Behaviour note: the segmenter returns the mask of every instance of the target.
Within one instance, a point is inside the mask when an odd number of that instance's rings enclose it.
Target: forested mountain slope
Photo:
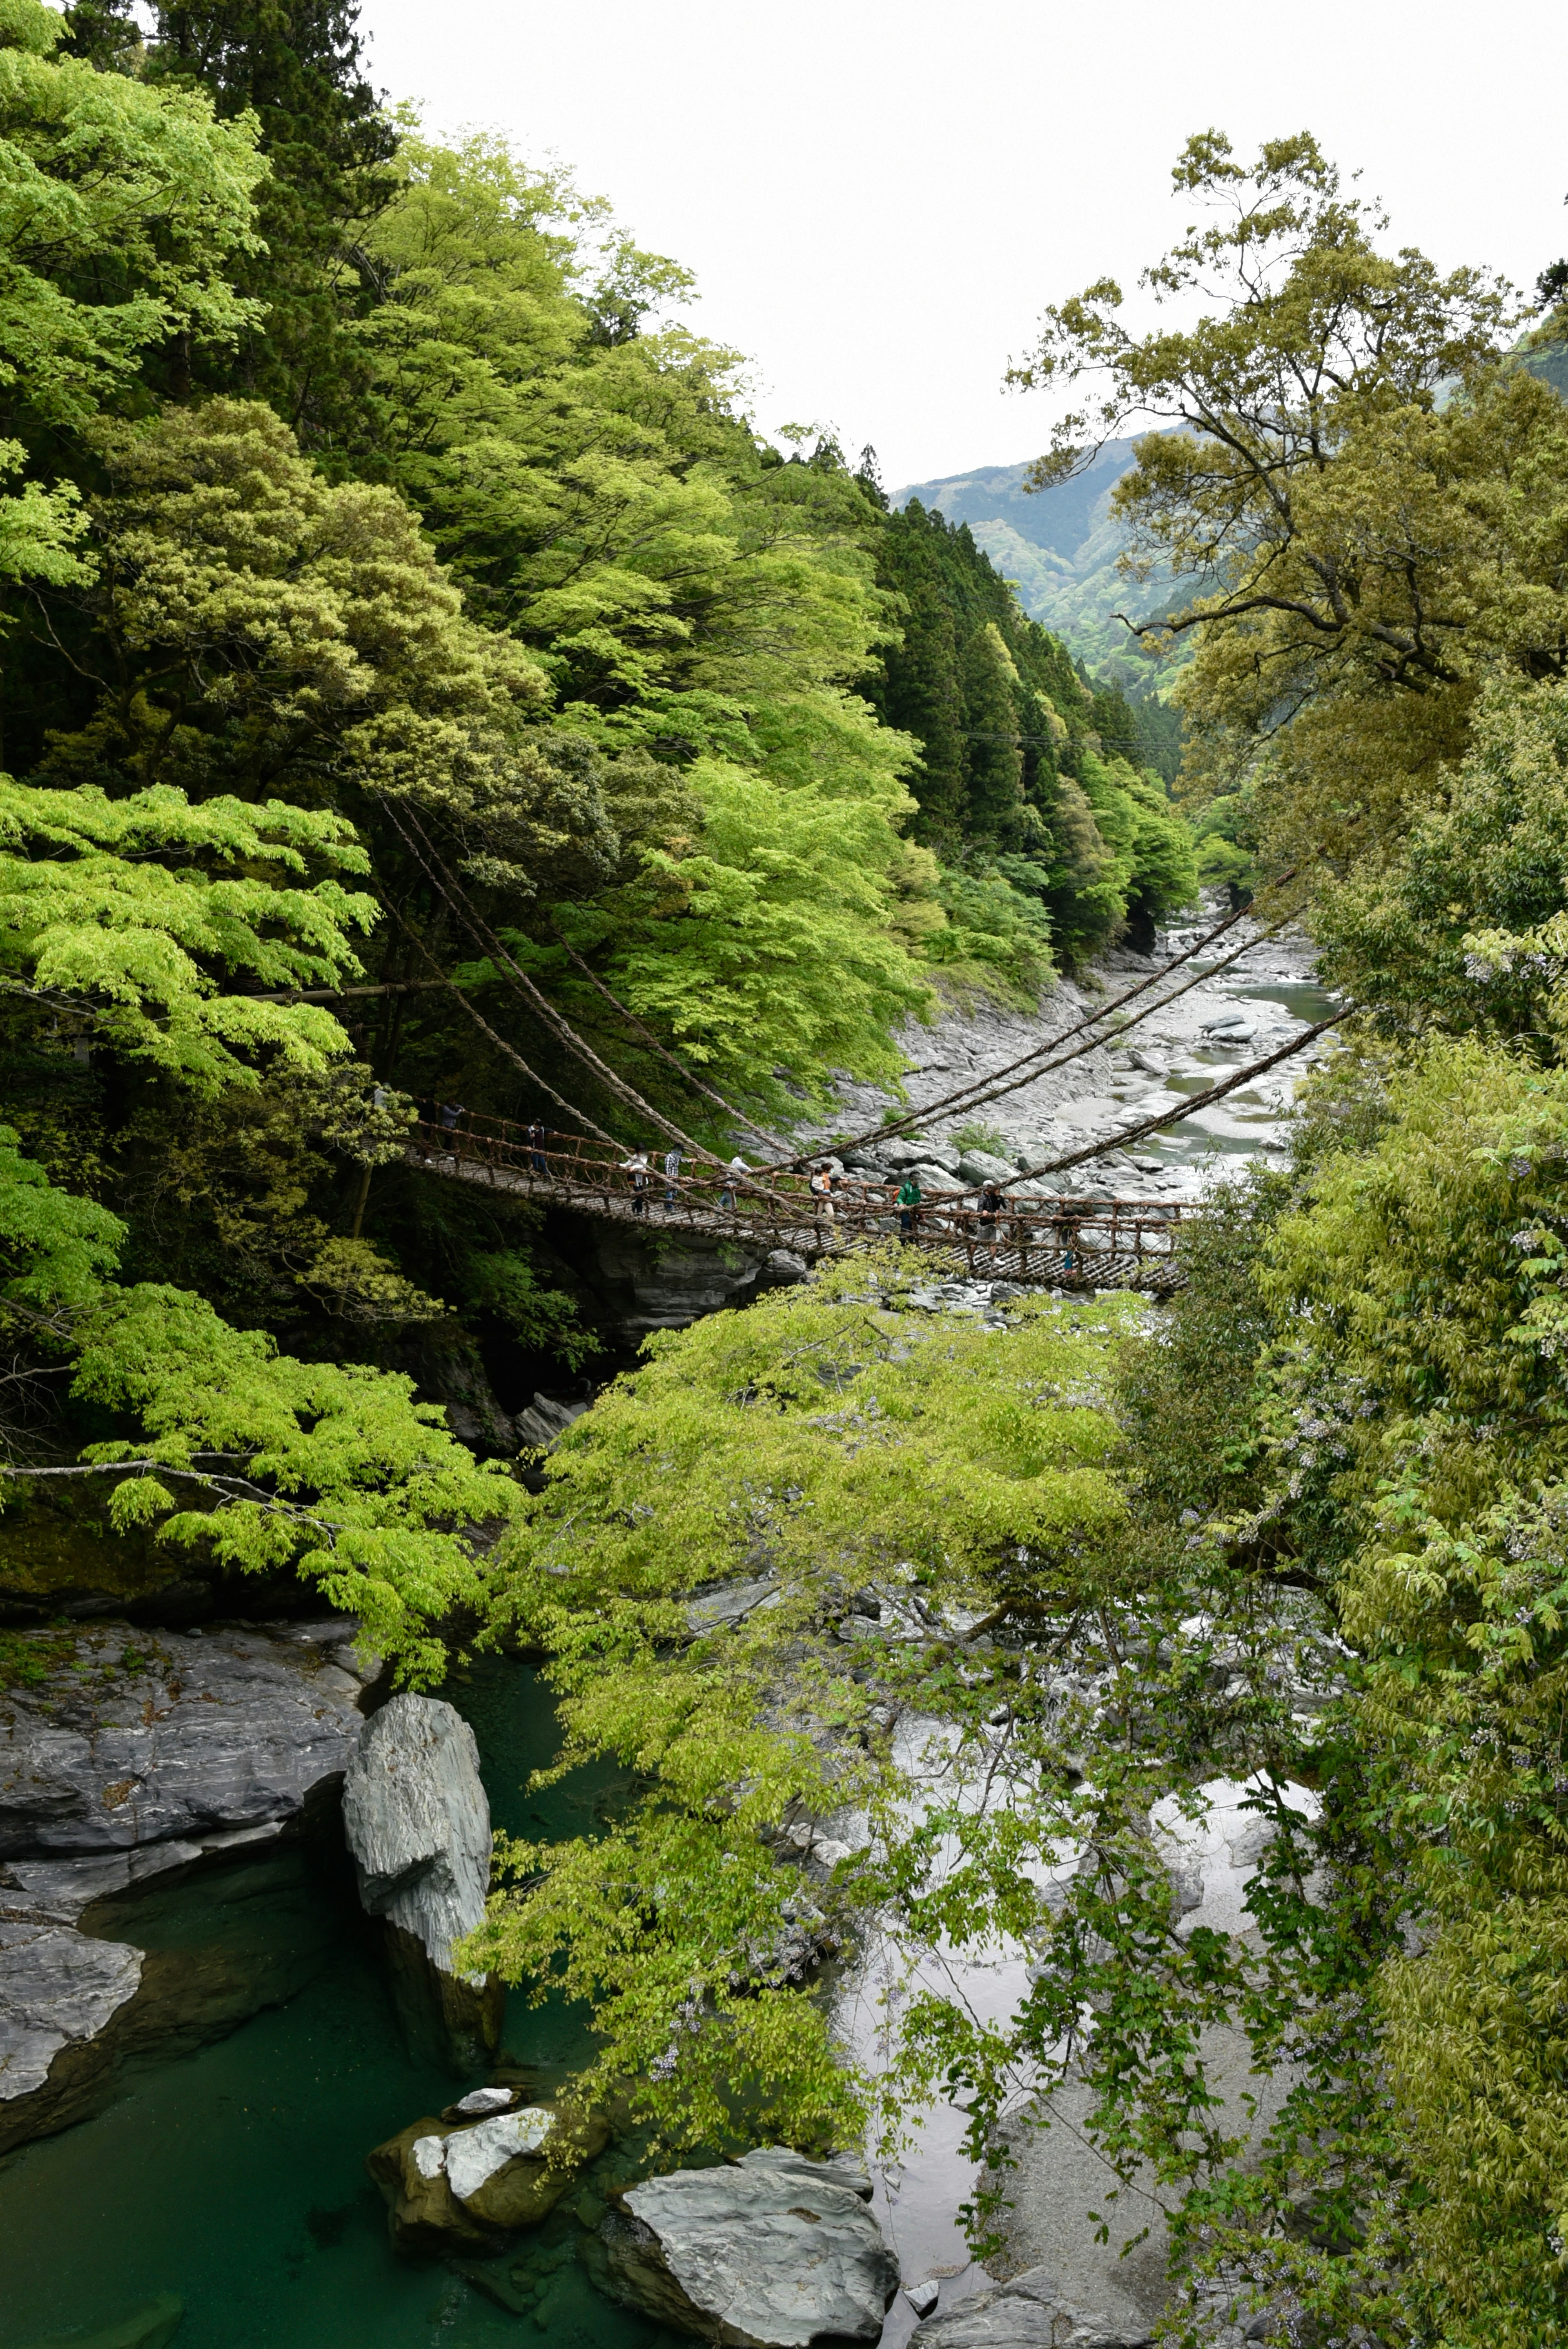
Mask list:
[[[517,1203],[433,1194],[401,1160],[414,1102],[438,1099],[649,1142],[656,1120],[729,1154],[743,1117],[776,1123],[825,1100],[832,1071],[896,1081],[896,1033],[948,984],[1030,1000],[1059,963],[1191,891],[1184,828],[1125,761],[1127,719],[964,562],[905,580],[906,526],[828,444],[786,455],[757,435],[738,394],[738,357],[674,323],[689,280],[572,183],[480,134],[445,146],[370,89],[351,5],[88,0],[68,16],[10,0],[0,13],[4,375],[0,378],[0,656],[4,662],[0,1045],[23,1456],[63,1466],[88,1439],[161,1445],[247,1560],[291,1557],[278,1518],[212,1482],[195,1456],[276,1439],[300,1483],[299,1551],[397,1640],[442,1587],[434,1484],[469,1471],[417,1395],[450,1393],[480,1345],[578,1363],[592,1349]],[[318,1364],[344,1371],[345,1441],[387,1451],[414,1521],[381,1530],[355,1567],[310,1548],[306,1425]],[[914,586],[946,609],[966,667],[925,706],[899,667]],[[148,1470],[114,1504],[160,1526],[176,1496]],[[203,1362],[249,1365],[216,1423]],[[944,729],[959,703],[973,740],[956,766]],[[144,1360],[108,1332],[170,1333]]]

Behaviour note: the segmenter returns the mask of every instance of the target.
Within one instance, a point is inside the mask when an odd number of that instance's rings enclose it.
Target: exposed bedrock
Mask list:
[[[680,2333],[737,2349],[812,2349],[810,2344],[877,2340],[899,2284],[898,2264],[869,2208],[871,2180],[848,2164],[815,2162],[787,2148],[768,2147],[715,2168],[676,2172],[625,2189],[602,2230],[611,2288],[618,2297]]]
[[[1054,2277],[1045,2268],[1036,2268],[996,2288],[963,2299],[950,2311],[927,2318],[911,2336],[910,2349],[1148,2349],[1151,2330],[1135,2318],[1124,2322],[1081,2307],[1067,2297]]]
[[[390,1699],[366,1727],[346,1774],[343,1806],[346,1838],[357,1868],[362,1905],[387,1925],[394,1987],[406,2028],[416,2043],[469,2064],[498,2044],[504,1989],[499,1979],[464,1973],[453,1966],[453,1945],[482,1921],[489,1886],[491,1841],[490,1813],[472,1730],[452,1706],[441,1701],[404,1692]]]
[[[796,1283],[807,1277],[808,1265],[787,1250],[748,1249],[736,1243],[661,1226],[656,1184],[643,1228],[557,1211],[549,1219],[550,1238],[583,1284],[589,1311],[614,1340],[631,1350],[654,1330],[682,1328],[708,1314],[745,1304],[769,1289]]]
[[[358,1703],[380,1665],[358,1655],[352,1619],[205,1633],[134,1630],[125,1622],[98,1623],[67,1640],[37,1635],[40,1679],[0,1697],[0,2149],[64,2127],[97,2108],[123,2054],[171,2031],[221,2031],[288,1989],[310,1958],[311,1929],[242,1959],[237,1932],[216,1895],[211,1937],[199,1951],[156,1948],[155,1903],[166,1889],[201,1871],[245,1869],[249,1894],[286,1910],[302,1861],[275,1848],[317,1817],[327,1821],[365,1723]]]

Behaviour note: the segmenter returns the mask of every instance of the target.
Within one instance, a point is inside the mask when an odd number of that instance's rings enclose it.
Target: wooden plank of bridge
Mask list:
[[[1173,1203],[1059,1201],[1054,1210],[1014,1200],[1010,1213],[982,1221],[964,1193],[931,1195],[906,1233],[889,1185],[860,1185],[823,1200],[802,1177],[770,1168],[759,1177],[716,1168],[670,1176],[653,1155],[643,1168],[589,1140],[545,1131],[541,1137],[508,1122],[462,1111],[448,1120],[421,1120],[406,1156],[421,1170],[521,1195],[541,1197],[609,1220],[791,1248],[810,1258],[846,1250],[894,1234],[968,1273],[1076,1288],[1125,1287],[1167,1292],[1183,1284],[1171,1243],[1181,1211]],[[1148,1245],[1152,1231],[1163,1245]]]

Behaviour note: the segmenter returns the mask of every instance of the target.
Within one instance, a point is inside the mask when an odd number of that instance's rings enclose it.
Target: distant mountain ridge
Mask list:
[[[1016,582],[1026,611],[1063,638],[1091,671],[1110,665],[1126,688],[1150,690],[1150,680],[1125,626],[1110,616],[1119,609],[1140,616],[1159,603],[1170,582],[1158,573],[1146,583],[1129,582],[1116,568],[1127,534],[1109,513],[1110,492],[1133,461],[1133,440],[1109,441],[1079,477],[1037,493],[1024,489],[1027,463],[988,467],[903,486],[890,501],[899,509],[914,500],[954,523],[963,523],[1003,574]]]

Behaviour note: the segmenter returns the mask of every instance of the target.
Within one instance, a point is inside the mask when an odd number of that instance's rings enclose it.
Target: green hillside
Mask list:
[[[963,523],[1004,575],[1016,583],[1025,611],[1067,640],[1074,653],[1097,672],[1112,664],[1116,680],[1136,698],[1151,689],[1151,680],[1123,625],[1111,616],[1119,610],[1138,618],[1158,605],[1168,582],[1160,574],[1147,584],[1128,582],[1116,566],[1127,539],[1109,513],[1110,492],[1133,462],[1131,438],[1110,441],[1080,477],[1041,492],[1029,492],[1024,486],[1029,465],[994,466],[904,486],[892,500],[896,507],[914,500],[954,523]]]

